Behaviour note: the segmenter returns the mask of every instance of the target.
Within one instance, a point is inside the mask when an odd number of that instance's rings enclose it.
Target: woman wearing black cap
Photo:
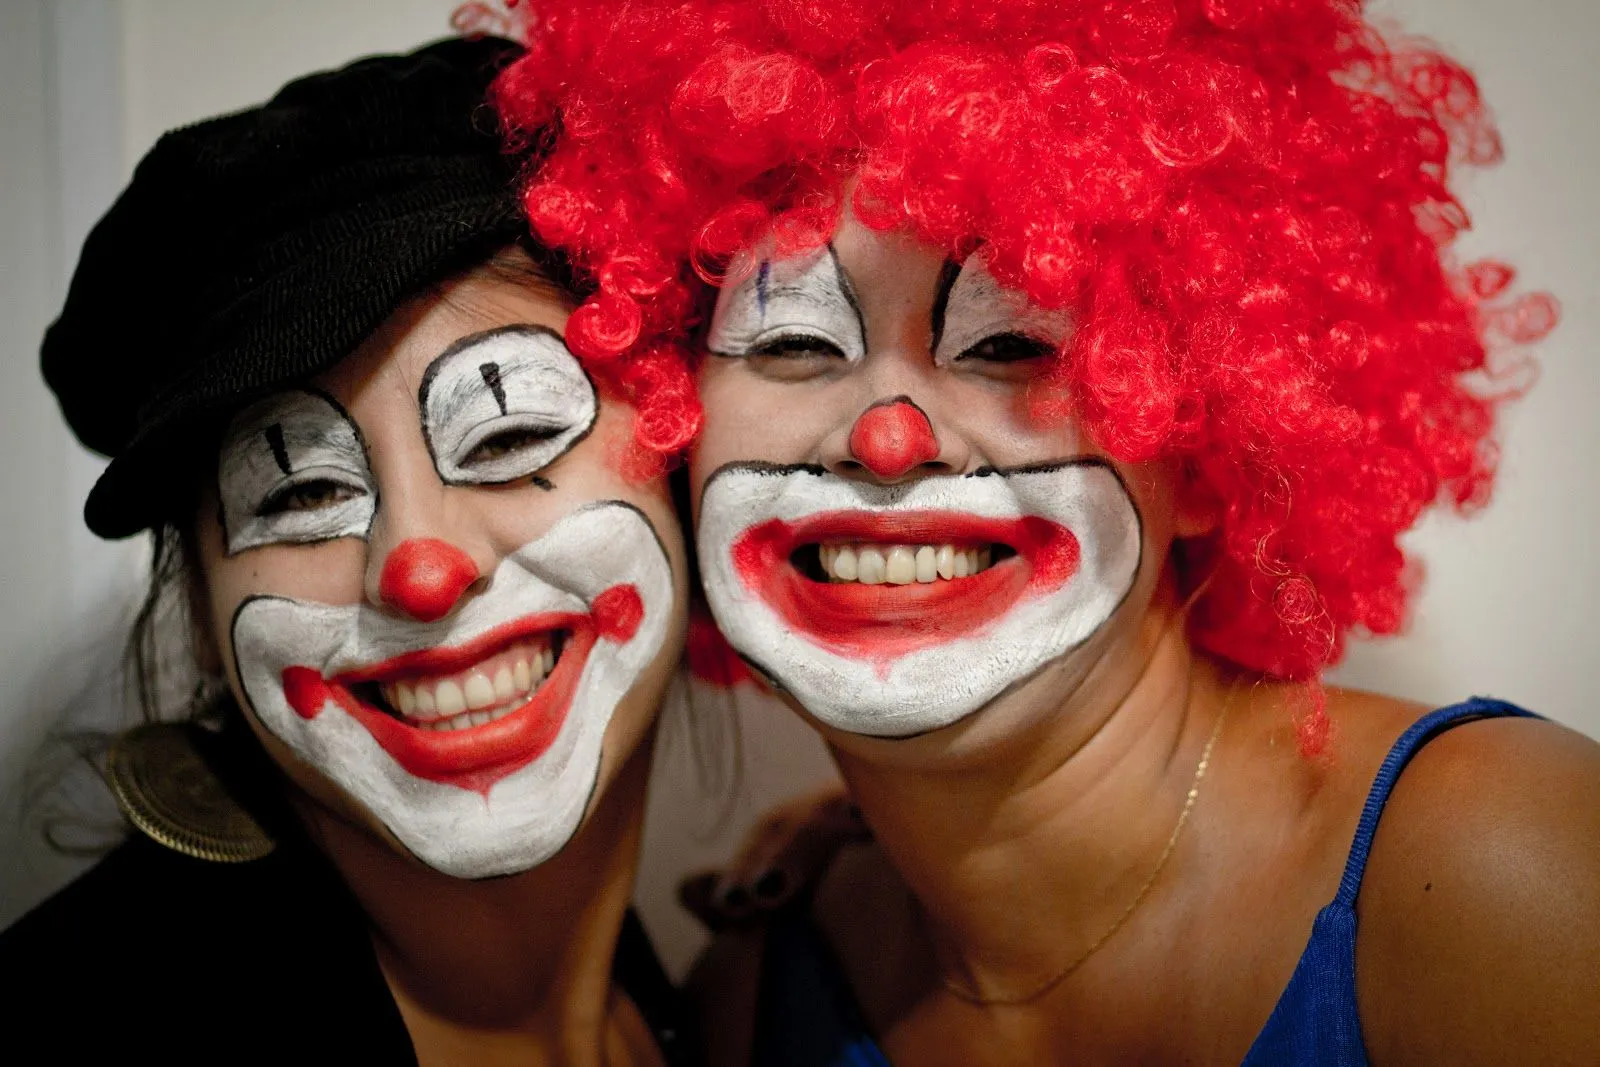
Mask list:
[[[527,245],[510,186],[514,172],[478,102],[513,46],[485,39],[450,42],[297,80],[263,106],[167,134],[87,241],[65,308],[43,344],[44,371],[78,437],[113,460],[85,506],[89,526],[106,537],[155,530],[157,571],[179,584],[203,684],[188,723],[142,726],[112,745],[108,777],[139,834],[0,938],[10,1045],[33,1029],[68,1061],[93,1052],[157,1052],[164,1061],[676,1063],[684,1056],[665,979],[627,906],[637,855],[654,718],[683,642],[686,557],[659,461],[694,425],[652,416],[688,396],[687,378],[670,354],[587,370],[563,343],[572,300],[544,255]],[[136,639],[145,678],[183,648],[144,625]]]

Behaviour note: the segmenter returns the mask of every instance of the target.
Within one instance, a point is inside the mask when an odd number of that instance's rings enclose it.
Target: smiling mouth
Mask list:
[[[769,520],[747,528],[730,547],[731,563],[744,584],[801,635],[839,655],[882,661],[978,633],[1004,616],[1021,600],[1058,589],[1075,575],[1079,558],[1078,540],[1065,526],[1037,516],[996,519],[948,511],[902,512],[844,511],[815,514],[795,521]]]
[[[888,544],[853,541],[836,541],[804,544],[791,553],[790,563],[804,576],[814,581],[871,585],[927,585],[973,577],[1017,554],[1015,549],[1005,543],[961,544]]]
[[[353,696],[410,727],[424,731],[451,732],[489,725],[527,706],[553,672],[570,637],[570,631],[554,630],[524,638],[463,669],[445,672],[407,673],[385,679],[348,683]]]
[[[282,684],[287,702],[303,719],[314,720],[331,700],[359,723],[398,764],[413,776],[485,794],[501,779],[542,756],[554,742],[566,720],[581,673],[597,638],[596,620],[587,614],[557,613],[529,617],[503,625],[457,647],[423,649],[328,678],[310,666],[290,666],[283,671]]]

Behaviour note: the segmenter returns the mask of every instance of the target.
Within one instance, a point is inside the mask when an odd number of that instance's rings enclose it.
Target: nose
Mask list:
[[[479,568],[465,552],[447,542],[432,538],[413,538],[401,542],[390,551],[383,565],[379,580],[379,593],[382,601],[396,610],[423,622],[433,622],[449,614],[467,590],[480,576]]]
[[[851,430],[848,443],[852,458],[881,480],[894,480],[940,457],[940,447],[928,415],[907,397],[901,396],[873,404],[860,415]]]

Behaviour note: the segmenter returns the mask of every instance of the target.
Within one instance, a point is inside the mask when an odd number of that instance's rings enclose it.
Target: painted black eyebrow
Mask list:
[[[856,288],[850,276],[843,266],[833,243],[830,241],[826,247],[836,272],[842,294],[855,316],[860,334],[863,354],[870,351],[866,325]]]
[[[263,432],[276,463],[282,473],[287,476],[293,472],[287,451],[281,423],[273,423],[265,428]]]
[[[507,403],[505,391],[501,379],[499,364],[491,361],[480,365],[479,372],[495,399],[502,415],[507,414]]]
[[[771,261],[763,260],[759,268],[756,280],[758,307],[763,324],[764,324],[769,300],[769,288],[771,268]]]
[[[931,350],[937,352],[943,336],[950,297],[954,286],[964,266],[952,258],[947,258],[941,266],[931,317],[932,335]]]

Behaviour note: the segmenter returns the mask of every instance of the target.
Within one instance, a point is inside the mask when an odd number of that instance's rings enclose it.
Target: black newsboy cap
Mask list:
[[[492,77],[516,55],[519,46],[496,38],[448,39],[403,56],[378,56],[291,82],[266,104],[166,133],[140,163],[129,185],[86,240],[62,313],[43,338],[42,370],[72,430],[86,446],[114,458],[85,502],[85,521],[101,537],[123,537],[166,520],[195,468],[197,436],[245,401],[338,364],[409,296],[525,233],[514,192],[515,162],[503,153],[485,96]]]

